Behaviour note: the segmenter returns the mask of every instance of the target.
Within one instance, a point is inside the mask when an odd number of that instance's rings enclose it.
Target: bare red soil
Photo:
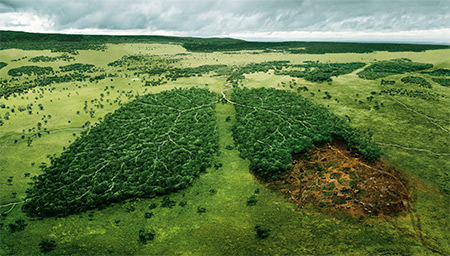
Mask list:
[[[407,211],[410,200],[410,193],[405,181],[395,169],[385,167],[381,161],[374,163],[369,163],[353,152],[347,149],[346,144],[341,138],[335,138],[333,144],[327,144],[313,149],[306,154],[293,157],[293,169],[282,180],[270,183],[269,186],[279,190],[301,206],[311,205],[318,208],[324,212],[331,212],[342,211],[358,218],[368,216],[395,216]]]

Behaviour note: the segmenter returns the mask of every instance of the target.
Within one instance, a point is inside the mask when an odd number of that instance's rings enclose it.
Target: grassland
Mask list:
[[[379,80],[362,80],[357,75],[363,68],[346,75],[334,77],[332,83],[313,83],[300,78],[275,75],[273,70],[244,75],[240,85],[250,88],[269,87],[295,92],[327,108],[338,116],[349,119],[352,126],[371,133],[383,152],[386,165],[394,166],[406,177],[413,192],[413,203],[410,212],[395,218],[376,218],[354,219],[344,214],[331,216],[317,211],[314,207],[297,208],[294,203],[278,192],[268,189],[249,172],[249,161],[241,158],[233,142],[231,128],[235,121],[235,109],[231,103],[218,103],[215,108],[219,138],[219,153],[214,160],[218,165],[207,170],[187,189],[168,195],[177,204],[171,208],[161,206],[163,198],[138,199],[116,204],[101,210],[82,213],[62,218],[35,219],[25,216],[21,209],[31,177],[41,174],[40,165],[49,163],[48,155],[59,156],[86,128],[86,122],[94,124],[136,96],[178,88],[200,87],[219,94],[225,87],[227,76],[217,76],[213,72],[199,76],[178,79],[159,86],[144,86],[146,81],[159,76],[134,75],[133,71],[123,70],[119,73],[107,64],[128,55],[147,54],[179,59],[176,67],[193,67],[222,64],[237,67],[251,63],[287,60],[294,64],[303,64],[304,60],[336,63],[363,62],[369,64],[377,61],[407,58],[414,62],[434,64],[432,70],[440,68],[449,69],[450,50],[443,49],[420,52],[386,52],[309,54],[234,52],[189,52],[178,44],[129,43],[125,44],[106,44],[105,50],[79,50],[70,62],[60,59],[50,62],[28,62],[30,58],[40,56],[58,57],[61,53],[45,50],[29,50],[7,49],[0,51],[0,60],[8,64],[0,70],[0,80],[10,80],[8,69],[33,65],[59,70],[60,66],[76,63],[91,64],[114,76],[92,82],[87,81],[52,84],[42,88],[35,88],[7,99],[0,97],[0,114],[3,124],[0,128],[0,212],[4,213],[0,220],[0,255],[41,255],[39,244],[45,238],[57,241],[55,250],[47,254],[99,255],[188,254],[210,255],[225,254],[319,254],[376,255],[397,254],[416,255],[449,254],[449,185],[450,153],[449,88],[434,82],[429,74],[416,72],[388,76],[384,79],[395,81],[394,85],[381,85]],[[386,89],[406,89],[441,95],[436,101],[402,95],[391,95],[380,93]],[[401,83],[404,76],[418,76],[427,80],[433,88],[424,88],[419,85]],[[155,239],[145,244],[138,241],[139,230],[154,232]],[[23,218],[27,225],[23,231],[11,232],[8,224]],[[267,238],[257,238],[256,225],[269,231]],[[19,106],[31,105],[31,112],[18,110]],[[257,204],[248,206],[247,202],[253,195]],[[19,77],[17,83],[36,77]],[[144,218],[147,212],[153,212],[152,218]],[[158,206],[153,209],[148,208],[153,204]],[[297,89],[305,86],[307,91]]]

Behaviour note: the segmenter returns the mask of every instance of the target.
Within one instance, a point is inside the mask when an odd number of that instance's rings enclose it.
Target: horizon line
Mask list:
[[[183,35],[165,31],[145,32],[144,31],[138,32],[136,30],[129,32],[125,30],[76,30],[54,31],[34,31],[16,30],[9,28],[0,28],[0,32],[18,32],[34,34],[50,34],[73,35],[100,36],[128,36],[132,37],[137,36],[153,36],[170,37],[187,38],[210,39],[228,39],[241,40],[249,42],[265,42],[269,43],[292,42],[318,42],[343,43],[392,44],[407,44],[430,45],[441,45],[450,46],[450,40],[439,42],[435,41],[413,40],[415,39],[405,40],[400,39],[394,40],[389,40],[373,38],[367,40],[363,39],[349,38],[334,38],[316,37],[299,39],[297,38],[256,37],[252,36],[245,37],[245,34],[241,34],[217,35],[208,36],[196,35]],[[314,33],[324,34],[333,32],[318,32],[303,32],[311,34]],[[370,32],[362,32],[365,34],[371,34]],[[277,32],[267,33],[270,34],[274,34]],[[294,32],[284,32],[288,34]],[[346,32],[336,32],[337,34]],[[377,34],[378,32],[373,32],[372,34]],[[450,34],[450,29],[448,29],[448,30]]]

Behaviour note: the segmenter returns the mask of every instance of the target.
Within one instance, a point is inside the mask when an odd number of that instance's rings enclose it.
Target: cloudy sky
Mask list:
[[[241,38],[249,40],[267,40],[271,41],[288,40],[309,41],[313,40],[326,41],[374,41],[407,42],[450,43],[450,0],[284,0],[108,0],[0,0],[0,30],[17,30],[22,31],[97,34],[135,34]]]

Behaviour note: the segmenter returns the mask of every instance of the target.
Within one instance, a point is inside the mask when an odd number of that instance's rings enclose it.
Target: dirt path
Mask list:
[[[232,85],[230,83],[226,83],[228,84],[225,84],[225,86],[229,86],[228,88],[221,90],[222,97],[228,102],[234,105],[237,104],[237,103],[230,100],[226,97],[225,91],[228,91],[233,89]]]

